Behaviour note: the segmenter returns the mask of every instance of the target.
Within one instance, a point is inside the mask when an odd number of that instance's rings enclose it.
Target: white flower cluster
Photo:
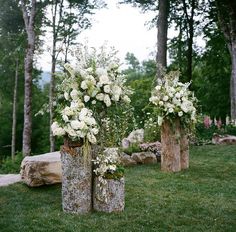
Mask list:
[[[98,115],[98,111],[103,109],[105,107],[110,107],[114,103],[121,101],[129,103],[131,99],[127,96],[132,92],[124,85],[125,80],[119,71],[119,64],[114,63],[114,59],[109,59],[109,54],[96,55],[93,51],[92,55],[86,50],[74,69],[70,64],[65,64],[65,69],[67,73],[61,84],[57,86],[58,94],[58,102],[56,106],[57,119],[51,126],[52,131],[55,136],[67,136],[73,140],[84,139],[88,139],[89,142],[94,144],[97,141],[95,135],[97,135],[99,131],[98,129],[97,118],[95,119],[93,115]],[[106,60],[105,63],[100,60]],[[100,105],[104,103],[104,107]]]
[[[82,138],[84,139],[88,139],[89,143],[95,144],[97,140],[96,139],[95,135],[99,132],[96,121],[92,115],[92,111],[86,108],[79,109],[81,108],[77,107],[70,107],[66,106],[61,112],[62,119],[63,121],[62,126],[56,121],[52,124],[51,128],[54,136],[62,136],[66,135],[72,139],[74,140],[78,140]]]
[[[128,95],[132,92],[124,85],[125,80],[119,71],[119,65],[111,63],[107,68],[100,67],[96,65],[92,68],[84,68],[80,67],[75,70],[68,64],[65,67],[70,75],[70,81],[66,80],[62,83],[63,88],[64,92],[64,97],[68,100],[75,100],[79,98],[85,103],[94,105],[98,102],[104,103],[106,107],[110,107],[112,104],[112,102],[117,102],[122,101],[126,103],[130,103],[130,99]]]
[[[104,153],[99,156],[98,155],[94,161],[94,163],[96,167],[96,169],[94,169],[94,173],[98,176],[100,176],[104,178],[106,173],[111,173],[111,174],[115,172],[117,168],[117,164],[121,163],[120,162],[120,159],[117,148],[109,148],[105,150]]]
[[[159,113],[158,118],[158,124],[161,125],[165,117],[178,117],[182,118],[185,117],[185,119],[195,122],[196,120],[196,109],[194,105],[196,99],[193,94],[189,89],[190,83],[184,83],[179,82],[179,72],[170,72],[169,74],[165,75],[164,79],[156,86],[152,93],[152,95],[149,101],[156,105]]]

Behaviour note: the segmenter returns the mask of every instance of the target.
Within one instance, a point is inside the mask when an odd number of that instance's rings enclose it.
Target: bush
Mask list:
[[[0,173],[8,174],[9,173],[19,173],[20,171],[21,161],[22,163],[23,158],[23,154],[20,152],[19,151],[16,155],[14,160],[12,160],[9,156],[7,157],[1,162],[0,167]]]
[[[122,151],[128,155],[132,155],[132,153],[141,152],[141,150],[138,144],[132,144],[127,148],[123,148]]]
[[[215,125],[213,124],[208,128],[205,127],[203,123],[199,123],[196,125],[196,129],[194,139],[194,144],[199,145],[206,144],[210,144],[214,133],[221,135],[227,135],[227,134],[236,136],[236,126],[230,124],[228,125],[224,125],[219,128]]]

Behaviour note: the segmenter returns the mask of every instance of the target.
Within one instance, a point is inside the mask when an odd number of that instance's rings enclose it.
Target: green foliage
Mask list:
[[[155,117],[150,117],[145,121],[144,128],[144,141],[147,142],[152,142],[161,141],[161,129],[156,120],[157,120],[157,116],[156,118],[154,114],[153,116]]]
[[[132,155],[134,153],[141,152],[141,150],[138,144],[132,144],[127,148],[122,148],[122,150],[125,154],[130,155]]]
[[[108,172],[106,172],[104,177],[106,178],[104,179],[113,179],[118,180],[124,176],[124,174],[125,170],[123,166],[119,165],[117,165],[116,171],[112,173]]]
[[[11,157],[7,157],[1,161],[0,166],[0,173],[5,173],[3,174],[12,173],[19,173],[20,171],[21,161],[22,163],[23,158],[23,154],[20,152],[18,152],[15,156],[14,160],[13,161]]]
[[[223,135],[235,135],[236,137],[236,126],[230,125],[224,125],[219,128],[215,125],[214,124],[212,125],[208,128],[206,128],[202,122],[196,124],[195,136],[194,137],[193,142],[197,145],[207,144],[211,144],[212,138],[214,134]]]
[[[125,175],[125,210],[121,213],[111,213],[111,214],[95,212],[85,215],[80,215],[64,213],[61,206],[61,185],[45,186],[34,188],[30,188],[22,184],[16,184],[0,188],[0,200],[1,204],[0,217],[0,228],[4,231],[8,232],[19,231],[72,232],[83,231],[111,231],[115,232],[128,231],[152,232],[159,231],[174,231],[178,232],[187,231],[223,231],[234,232],[236,229],[235,199],[236,185],[236,146],[203,146],[190,148],[190,169],[185,171],[173,174],[162,172],[160,170],[160,164],[150,165],[143,165],[127,168]]]

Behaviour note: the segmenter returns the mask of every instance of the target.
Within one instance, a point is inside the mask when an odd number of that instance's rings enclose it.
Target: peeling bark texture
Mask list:
[[[125,202],[125,183],[124,178],[122,178],[118,180],[111,179],[107,179],[107,185],[105,186],[104,187],[107,194],[107,201],[101,200],[100,201],[101,190],[98,186],[98,179],[99,178],[95,177],[94,186],[94,192],[93,196],[94,210],[98,211],[111,213],[112,212],[120,212],[124,210]]]
[[[82,148],[80,147],[74,148],[70,148],[63,146],[61,150],[62,174],[62,206],[64,211],[69,213],[84,214],[90,212],[92,208],[92,164],[91,157],[85,158],[82,154]]]
[[[180,123],[179,119],[175,119],[172,123],[169,120],[165,119],[162,125],[161,130],[161,142],[162,146],[161,163],[161,170],[167,172],[177,172],[181,170],[180,153]]]
[[[181,167],[182,171],[184,169],[188,169],[189,167],[189,141],[188,136],[186,132],[182,127],[180,131],[181,132],[180,141],[180,155],[181,163]]]

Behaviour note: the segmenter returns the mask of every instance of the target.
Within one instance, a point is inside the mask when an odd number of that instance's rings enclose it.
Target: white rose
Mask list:
[[[96,138],[92,133],[88,133],[87,136],[88,139],[90,143],[95,144],[97,142]]]
[[[89,114],[89,110],[86,108],[82,108],[79,114],[79,119],[80,121],[84,121],[84,118]]]
[[[104,101],[104,94],[102,93],[100,93],[96,95],[96,99],[100,101]]]
[[[51,130],[53,131],[57,129],[59,126],[58,122],[53,122],[51,126]]]
[[[94,100],[91,102],[94,106],[96,104],[96,100]]]
[[[76,100],[78,98],[78,94],[79,94],[77,90],[75,89],[73,89],[70,94],[71,98],[74,100]]]
[[[96,125],[96,122],[94,118],[92,117],[85,117],[84,120],[85,123],[90,126],[95,125]]]
[[[55,130],[54,129],[53,135],[60,136],[66,135],[65,134],[65,130],[63,128],[59,127]]]
[[[154,88],[158,91],[161,90],[161,86],[158,85]]]
[[[88,102],[90,100],[90,96],[86,95],[84,97],[84,102]]]
[[[115,84],[112,88],[112,93],[115,95],[121,95],[122,94],[122,90],[120,86],[116,85]]]
[[[68,122],[69,120],[68,116],[66,115],[62,115],[62,120],[63,118],[64,122]]]
[[[168,101],[169,98],[166,94],[163,98],[163,101]]]
[[[110,85],[105,85],[104,88],[104,92],[106,93],[110,93],[111,91]]]
[[[159,101],[159,105],[162,106],[164,105],[164,102],[163,101]]]
[[[63,115],[71,116],[75,113],[73,111],[70,107],[66,106],[62,112],[65,114]]]
[[[91,132],[96,135],[97,133],[98,135],[99,130],[97,128],[93,128],[92,127]]]
[[[104,103],[105,103],[107,107],[111,106],[111,102],[110,98],[108,94],[107,93],[104,97]]]
[[[181,117],[183,116],[183,112],[181,110],[179,113],[178,111],[178,116]]]
[[[64,98],[67,100],[69,100],[69,94],[66,92],[64,92]]]
[[[173,108],[169,108],[168,111],[169,113],[173,113],[174,111],[174,109]]]
[[[175,95],[176,98],[180,98],[181,96],[179,92],[178,91]]]
[[[88,88],[86,81],[82,81],[81,83],[81,87],[84,91],[85,90]]]
[[[74,129],[76,130],[80,128],[80,122],[77,120],[72,120],[70,123],[70,124],[73,130]]]
[[[100,84],[105,85],[110,83],[109,77],[107,75],[103,75],[99,77],[99,80]]]

